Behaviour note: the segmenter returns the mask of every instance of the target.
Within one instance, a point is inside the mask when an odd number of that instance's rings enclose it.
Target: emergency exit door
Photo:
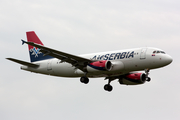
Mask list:
[[[47,68],[48,72],[50,70],[52,70],[52,60],[48,60]]]

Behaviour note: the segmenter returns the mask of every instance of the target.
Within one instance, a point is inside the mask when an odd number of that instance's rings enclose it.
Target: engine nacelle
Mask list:
[[[130,73],[126,75],[124,75],[121,79],[120,77],[119,83],[121,84],[130,85],[134,85],[143,84],[146,80],[146,75],[143,73]]]
[[[112,67],[110,71],[123,71],[124,70],[124,66],[123,62],[119,61],[112,61],[111,64],[112,62]]]
[[[103,71],[110,71],[112,68],[112,63],[110,61],[104,60],[100,60],[102,61],[91,62],[93,63],[88,64],[87,69],[88,72],[92,72]]]

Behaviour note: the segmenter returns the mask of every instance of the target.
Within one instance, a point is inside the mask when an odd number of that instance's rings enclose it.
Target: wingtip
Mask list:
[[[15,59],[11,58],[6,58],[7,60],[11,60],[11,61]]]

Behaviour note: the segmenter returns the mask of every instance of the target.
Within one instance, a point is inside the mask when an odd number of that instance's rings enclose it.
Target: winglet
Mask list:
[[[22,43],[23,46],[24,43],[28,43],[27,42],[21,39]]]

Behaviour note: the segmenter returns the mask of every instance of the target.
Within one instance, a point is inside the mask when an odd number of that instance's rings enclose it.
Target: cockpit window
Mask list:
[[[153,51],[153,54],[157,53],[161,53],[165,54],[165,52],[163,51]]]
[[[163,52],[162,50],[161,53],[165,54],[164,50]]]

